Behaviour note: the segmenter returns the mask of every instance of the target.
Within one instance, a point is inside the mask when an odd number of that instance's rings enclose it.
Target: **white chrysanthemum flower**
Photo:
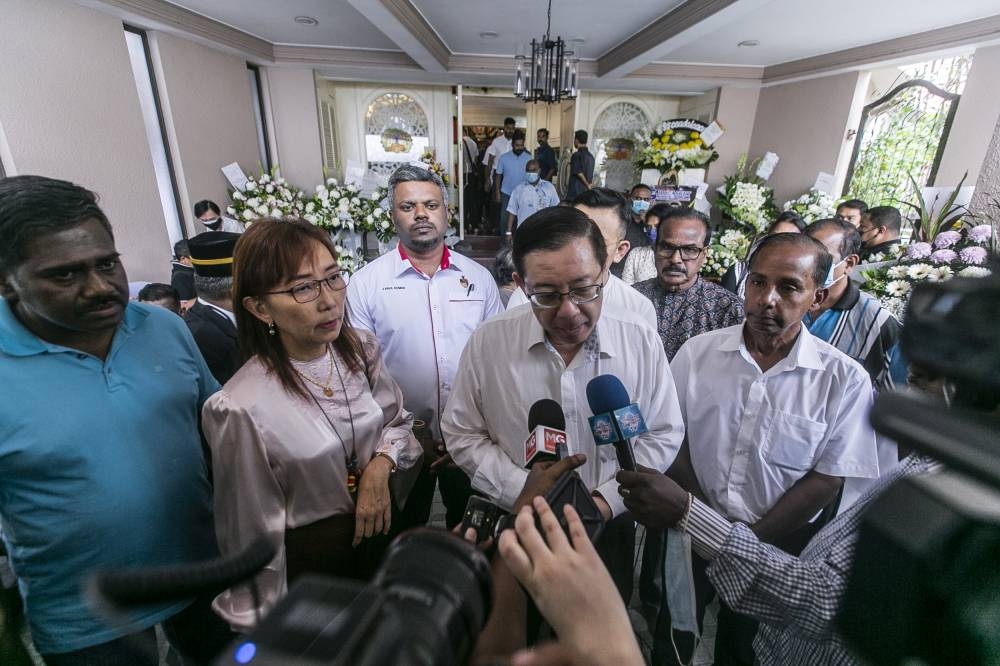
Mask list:
[[[928,280],[933,282],[944,281],[953,277],[954,271],[948,266],[940,266],[933,269],[928,277]]]
[[[970,266],[959,271],[957,275],[959,277],[964,277],[981,278],[990,276],[992,274],[990,270],[986,268],[977,266]]]
[[[908,268],[908,277],[914,280],[923,280],[927,279],[933,269],[930,265],[922,263],[918,264],[914,264]]]
[[[237,213],[234,207],[233,206],[229,206],[226,210],[228,215],[233,216],[235,216]]]
[[[905,278],[908,276],[909,270],[907,266],[894,266],[889,268],[887,272],[888,277],[892,279],[897,280]]]
[[[267,216],[269,212],[268,206],[264,204],[260,204],[255,210],[258,215],[263,216]]]
[[[242,217],[246,220],[252,220],[254,217],[254,211],[250,209],[247,209],[243,211]]]
[[[886,291],[889,296],[896,297],[901,297],[906,295],[911,289],[910,283],[904,280],[894,280],[887,283],[886,287]]]

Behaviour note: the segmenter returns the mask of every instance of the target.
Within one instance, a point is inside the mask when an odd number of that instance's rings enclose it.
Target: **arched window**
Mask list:
[[[649,128],[650,120],[639,106],[628,102],[616,102],[605,108],[598,117],[594,126],[592,145],[595,157],[596,171],[606,187],[619,191],[629,188],[636,182],[637,172],[633,163],[636,145],[634,137],[636,133]]]
[[[379,96],[370,103],[365,113],[366,137],[366,155],[369,169],[387,178],[400,164],[418,160],[429,146],[429,136],[427,115],[418,103],[407,94],[390,92]]]

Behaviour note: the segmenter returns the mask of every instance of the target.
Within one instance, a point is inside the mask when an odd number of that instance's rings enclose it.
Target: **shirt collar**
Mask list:
[[[236,322],[235,315],[230,311],[215,305],[199,297],[196,301],[217,312],[231,321],[235,326]]]
[[[843,293],[836,303],[831,306],[831,309],[844,311],[852,309],[858,302],[860,298],[860,290],[853,281],[848,277],[844,279],[848,282],[846,291]]]
[[[801,324],[799,336],[786,357],[772,368],[793,369],[798,367],[821,370],[825,367],[819,355],[815,338],[808,330],[806,324]],[[717,348],[721,351],[739,351],[747,358],[752,358],[746,347],[743,337],[745,323],[740,326],[733,326],[726,330]]]
[[[417,270],[410,261],[401,242],[397,246],[399,260],[397,263],[397,276],[410,268]],[[453,264],[451,253],[447,245],[444,245],[440,266],[440,270],[446,270],[453,267],[457,269]]]
[[[48,352],[52,353],[67,352],[79,353],[76,350],[48,342],[40,338],[26,328],[14,314],[9,302],[0,297],[0,351],[12,356],[32,356]],[[142,307],[130,302],[126,307],[124,316],[111,347],[114,348],[119,338],[130,336],[148,316],[148,312]]]

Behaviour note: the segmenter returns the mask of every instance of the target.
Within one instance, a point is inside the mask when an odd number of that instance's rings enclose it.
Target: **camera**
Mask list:
[[[380,666],[388,663],[400,666],[443,666],[467,662],[492,605],[490,568],[486,557],[472,545],[442,530],[416,529],[405,532],[392,542],[383,563],[370,584],[317,576],[302,576],[253,632],[239,640],[216,660],[216,666],[243,664],[266,666]]]
[[[949,382],[942,395],[951,405],[902,391],[879,395],[872,413],[872,423],[878,431],[946,466],[940,473],[907,478],[887,488],[863,514],[855,560],[837,624],[847,643],[867,662],[882,664],[910,663],[971,665],[1000,663],[1000,511],[1000,419],[996,416],[1000,395],[1000,340],[994,327],[1000,318],[1000,279],[956,279],[943,283],[918,285],[911,298],[900,343],[907,360],[929,374]]]

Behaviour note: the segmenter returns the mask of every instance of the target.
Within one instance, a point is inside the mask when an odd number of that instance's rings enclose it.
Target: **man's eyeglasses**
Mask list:
[[[549,309],[559,307],[562,303],[563,297],[568,297],[571,302],[576,305],[581,305],[595,300],[601,296],[604,284],[599,283],[580,287],[563,292],[534,292],[529,295],[529,299],[533,306],[543,309]]]
[[[297,303],[306,303],[311,302],[319,298],[323,284],[332,291],[339,291],[346,288],[350,280],[350,274],[346,271],[342,271],[321,280],[312,280],[298,284],[290,289],[270,292],[265,292],[269,294],[290,294]]]
[[[697,259],[706,248],[695,246],[677,246],[670,244],[662,243],[656,245],[654,251],[657,256],[666,259],[670,259],[675,253],[679,252],[682,259],[688,261]]]

